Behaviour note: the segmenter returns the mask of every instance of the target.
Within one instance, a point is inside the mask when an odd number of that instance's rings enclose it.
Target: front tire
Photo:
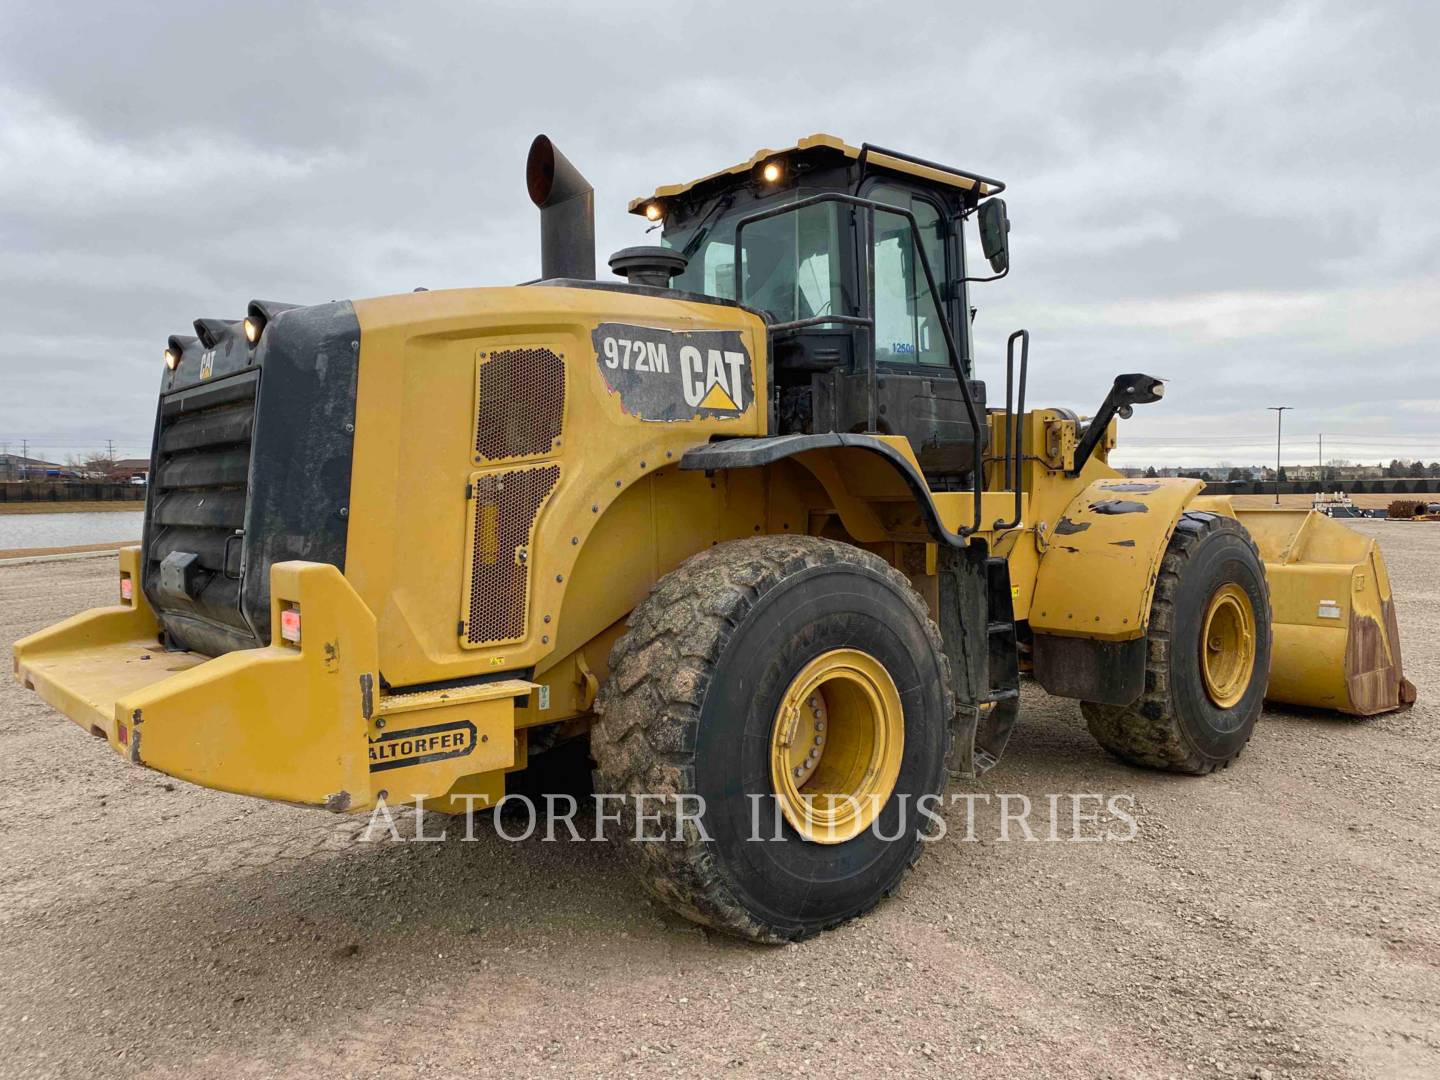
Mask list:
[[[928,817],[917,810],[926,795],[932,810],[943,788],[953,706],[950,673],[938,632],[910,582],[874,554],[827,539],[786,536],[729,542],[704,551],[662,579],[635,612],[614,651],[591,737],[598,792],[625,796],[615,834],[646,888],[682,916],[717,929],[763,943],[797,940],[860,915],[893,890],[920,853]],[[850,790],[870,798],[871,812],[792,821],[796,802],[779,787],[832,794]],[[676,837],[674,803],[649,800],[645,811],[662,815],[645,830],[662,841],[636,841],[636,796],[687,796],[703,807],[704,835],[691,823]]]
[[[1267,582],[1258,551],[1245,528],[1232,518],[1194,511],[1182,514],[1163,557],[1149,616],[1145,689],[1140,699],[1126,707],[1085,702],[1080,706],[1090,732],[1102,746],[1121,759],[1134,765],[1196,775],[1227,766],[1245,749],[1260,715],[1269,674],[1271,623]]]

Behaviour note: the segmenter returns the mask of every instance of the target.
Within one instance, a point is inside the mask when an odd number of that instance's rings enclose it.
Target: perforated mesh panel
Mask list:
[[[475,447],[477,460],[495,460],[548,454],[561,434],[565,392],[564,363],[561,357],[548,348],[529,347],[495,351],[480,361],[477,374],[476,438]]]
[[[525,636],[530,573],[528,544],[535,517],[559,479],[560,469],[556,464],[476,476],[473,489],[473,544],[472,571],[462,639],[471,646],[519,640]]]

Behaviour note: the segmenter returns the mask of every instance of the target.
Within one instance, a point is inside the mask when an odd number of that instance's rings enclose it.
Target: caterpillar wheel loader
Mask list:
[[[871,909],[913,864],[948,770],[969,777],[996,767],[1017,718],[1022,667],[1049,693],[1076,700],[1099,744],[1132,764],[1198,775],[1230,764],[1251,738],[1264,698],[1366,717],[1409,704],[1390,588],[1376,544],[1317,513],[1238,510],[1191,479],[1127,479],[1107,464],[1120,419],[1163,396],[1158,378],[1119,373],[1093,416],[1026,406],[1029,334],[1010,336],[1002,394],[975,377],[972,288],[1009,272],[1009,222],[1000,181],[881,147],[815,135],[690,183],[661,187],[629,208],[660,231],[660,244],[616,253],[613,280],[595,279],[592,188],[544,135],[530,147],[526,182],[541,215],[543,278],[517,286],[430,291],[304,306],[254,300],[243,318],[201,318],[165,346],[142,544],[121,552],[115,600],[16,643],[15,677],[133,762],[203,786],[345,813],[412,798],[444,812],[495,804],[531,759],[586,738],[598,792],[625,797],[607,821],[616,835],[669,837],[620,845],[652,892],[689,918],[758,941],[797,940]]]

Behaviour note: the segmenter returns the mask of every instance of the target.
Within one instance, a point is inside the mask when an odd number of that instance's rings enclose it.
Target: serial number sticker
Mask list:
[[[372,773],[469,755],[476,745],[476,727],[471,721],[452,721],[440,724],[400,731],[386,732],[375,738],[369,738],[369,771]]]
[[[750,407],[754,397],[753,364],[739,330],[676,331],[626,324],[602,323],[591,333],[598,369],[609,390],[619,396],[623,411],[644,421],[673,422],[701,419],[737,419]]]

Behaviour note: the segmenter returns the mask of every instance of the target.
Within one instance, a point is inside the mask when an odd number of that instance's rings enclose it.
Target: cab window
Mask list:
[[[705,235],[698,249],[691,254],[685,271],[672,280],[672,288],[732,300],[734,296],[734,220],[722,219]],[[666,233],[662,238],[662,245],[682,251],[693,236],[689,231],[676,236]]]
[[[878,211],[875,215],[874,261],[876,359],[880,362],[893,364],[948,365],[948,355],[936,305],[917,254],[917,237],[907,218]],[[897,185],[876,184],[865,193],[872,200],[909,210],[919,227],[918,243],[923,246],[938,287],[946,280],[945,237],[941,214],[932,203]]]
[[[840,272],[841,220],[837,204],[823,203],[745,225],[742,235],[742,289],[739,299],[748,306],[767,310],[777,322],[790,322],[831,314],[855,314],[855,306],[846,289]],[[693,254],[685,271],[673,280],[676,288],[734,300],[735,216],[717,221]],[[667,244],[683,248],[688,237],[665,238]]]

